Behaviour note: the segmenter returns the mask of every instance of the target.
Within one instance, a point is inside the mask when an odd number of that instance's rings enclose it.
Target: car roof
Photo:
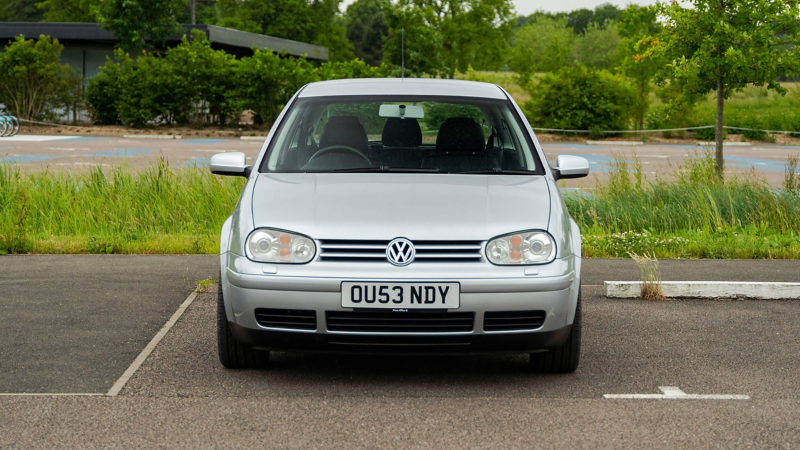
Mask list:
[[[399,95],[451,96],[460,97],[472,97],[492,99],[507,99],[506,95],[501,88],[494,84],[461,80],[452,80],[421,78],[365,78],[363,79],[349,79],[325,81],[308,84],[299,94],[299,98],[334,96]]]

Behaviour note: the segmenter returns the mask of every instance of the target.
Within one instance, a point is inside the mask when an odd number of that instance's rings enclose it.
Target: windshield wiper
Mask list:
[[[439,168],[396,168],[384,166],[379,167],[360,168],[340,169],[332,170],[329,172],[346,173],[372,172],[395,173],[434,173],[439,172]]]
[[[512,175],[535,175],[538,173],[535,171],[520,169],[505,169],[495,168],[493,169],[487,169],[464,171],[452,171],[447,173],[452,174],[489,174]]]

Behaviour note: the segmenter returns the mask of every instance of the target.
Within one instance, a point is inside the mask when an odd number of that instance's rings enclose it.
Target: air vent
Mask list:
[[[503,331],[526,330],[534,330],[542,327],[546,316],[545,311],[494,311],[490,312],[486,312],[484,318],[484,331]]]
[[[290,329],[309,330],[316,330],[316,311],[312,310],[266,309],[268,308],[259,308],[255,310],[256,321],[259,325],[264,327]]]
[[[411,311],[405,312],[383,311],[326,311],[328,331],[366,332],[387,333],[418,332],[442,333],[453,332],[469,332],[473,330],[474,312],[457,312]]]
[[[372,262],[389,264],[386,258],[386,250],[389,240],[320,240],[320,260],[325,261],[352,262]],[[481,241],[413,241],[416,253],[414,264],[437,262],[458,263],[480,262],[482,260],[481,253],[482,246]]]

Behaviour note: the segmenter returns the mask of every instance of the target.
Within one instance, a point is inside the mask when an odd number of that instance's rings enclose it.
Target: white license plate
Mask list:
[[[399,283],[363,282],[342,282],[342,307],[349,308],[377,308],[400,309],[455,309],[460,307],[460,283],[428,283],[406,282]]]

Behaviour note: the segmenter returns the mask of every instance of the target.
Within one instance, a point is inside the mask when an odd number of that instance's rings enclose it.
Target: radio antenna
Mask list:
[[[401,28],[401,79],[404,79],[404,28]]]

